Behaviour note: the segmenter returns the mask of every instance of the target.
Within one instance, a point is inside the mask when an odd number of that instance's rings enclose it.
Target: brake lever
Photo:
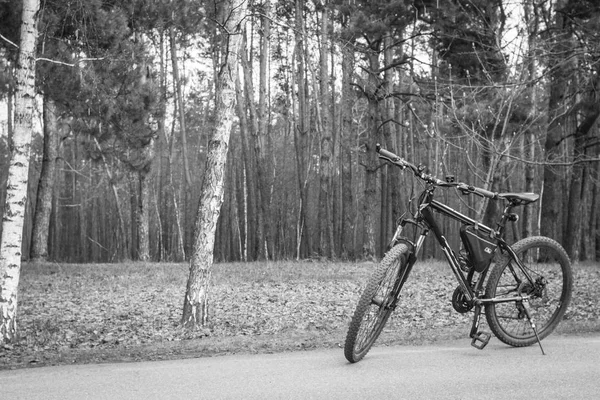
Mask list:
[[[477,192],[475,187],[470,185],[464,184],[464,186],[459,186],[458,188],[461,192],[463,195],[467,195],[474,194],[480,197],[486,197],[482,194]]]
[[[457,188],[461,193],[463,195],[470,195],[472,192],[472,187],[471,187],[468,185],[463,183],[459,183],[459,184],[457,187]]]

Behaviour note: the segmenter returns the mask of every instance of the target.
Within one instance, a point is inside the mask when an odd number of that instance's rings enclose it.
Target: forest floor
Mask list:
[[[206,328],[190,332],[179,328],[188,264],[142,263],[100,264],[23,264],[19,289],[18,342],[0,346],[0,369],[81,363],[118,362],[212,356],[237,353],[265,353],[322,348],[343,347],[346,331],[362,287],[376,264],[369,263],[292,262],[266,262],[262,263],[231,263],[214,265],[210,298],[209,323]],[[456,283],[451,271],[443,263],[418,263],[403,291],[404,302],[392,316],[376,345],[431,343],[439,340],[463,338],[468,341],[471,313],[457,314],[450,302]],[[600,331],[600,264],[579,265],[575,265],[575,284],[571,305],[555,334],[564,334]]]

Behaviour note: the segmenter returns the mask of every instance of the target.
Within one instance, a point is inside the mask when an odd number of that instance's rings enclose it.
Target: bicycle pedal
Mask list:
[[[485,347],[489,342],[491,338],[491,334],[487,332],[481,331],[479,331],[472,336],[472,340],[471,345],[476,348],[480,350],[484,349]]]

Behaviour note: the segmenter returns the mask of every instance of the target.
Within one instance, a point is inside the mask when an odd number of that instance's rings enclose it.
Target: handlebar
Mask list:
[[[492,192],[482,188],[480,188],[460,182],[449,182],[443,181],[431,175],[424,172],[425,168],[421,166],[416,166],[405,160],[401,157],[385,149],[381,148],[381,144],[376,144],[376,151],[380,159],[386,160],[403,169],[407,168],[411,169],[415,176],[423,180],[427,183],[435,186],[446,187],[455,187],[465,194],[473,193],[482,197],[486,197],[492,199],[498,199],[498,193]]]

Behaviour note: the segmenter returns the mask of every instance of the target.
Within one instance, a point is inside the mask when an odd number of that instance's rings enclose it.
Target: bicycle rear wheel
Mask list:
[[[486,288],[486,297],[499,299],[527,294],[530,299],[526,302],[513,301],[486,305],[485,312],[490,328],[499,340],[511,346],[520,347],[528,346],[538,342],[527,316],[525,306],[535,323],[540,340],[549,335],[556,327],[565,313],[571,299],[573,278],[570,261],[564,249],[555,241],[546,237],[528,237],[511,246],[531,278],[532,282],[527,279],[522,271],[512,259],[503,259],[491,273]]]
[[[360,361],[368,352],[380,334],[393,310],[395,301],[406,278],[408,262],[410,251],[408,245],[403,242],[393,247],[385,256],[370,278],[360,298],[350,324],[345,343],[345,356],[347,360],[353,363]]]

